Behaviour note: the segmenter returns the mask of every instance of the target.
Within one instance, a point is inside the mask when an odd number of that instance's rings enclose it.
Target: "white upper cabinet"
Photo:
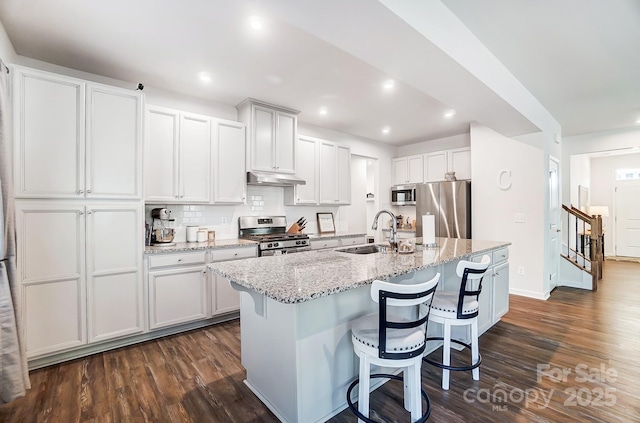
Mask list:
[[[180,120],[180,143],[179,166],[179,198],[181,202],[210,202],[211,198],[211,121],[209,117],[185,113],[181,113]]]
[[[297,134],[297,111],[268,104],[251,99],[247,99],[237,106],[239,120],[247,124],[247,170],[259,171],[275,173],[287,173],[292,174],[296,172],[295,149]]]
[[[350,166],[350,149],[329,141],[320,140],[319,147],[319,196],[320,204],[331,204],[335,205],[350,204],[351,173]]]
[[[211,200],[211,120],[207,117],[154,106],[147,106],[147,116],[145,158],[145,201],[171,202],[205,203]]]
[[[87,84],[86,176],[86,197],[97,198],[127,198],[138,199],[142,197],[142,102],[139,94],[133,91],[91,84]]]
[[[412,156],[396,158],[392,160],[393,182],[394,185],[400,185],[408,183],[422,183],[424,175],[423,157],[421,154]]]
[[[245,145],[245,124],[238,122],[216,119],[212,123],[212,147],[214,176],[213,181],[214,186],[213,203],[244,203],[246,199]]]
[[[445,173],[450,172],[455,172],[456,180],[471,179],[471,156],[469,147],[447,150],[424,154],[425,178],[425,182],[445,181]]]
[[[16,198],[141,198],[141,124],[142,98],[140,93],[21,67],[15,67],[13,83],[14,93],[14,124],[15,136],[14,151]]]
[[[307,204],[314,205],[318,204],[319,187],[319,158],[318,153],[320,140],[311,137],[299,136],[296,148],[296,161],[298,169],[297,176],[307,183],[304,185],[296,185],[295,188],[285,188],[285,204],[290,205],[302,205]]]
[[[447,155],[446,151],[440,151],[438,152],[428,153],[424,155],[425,175],[424,179],[426,183],[427,182],[443,181],[445,178],[445,174],[447,171]]]
[[[455,172],[456,178],[460,180],[467,179],[471,179],[471,155],[470,148],[461,148],[457,149],[448,150],[447,165],[447,172]]]

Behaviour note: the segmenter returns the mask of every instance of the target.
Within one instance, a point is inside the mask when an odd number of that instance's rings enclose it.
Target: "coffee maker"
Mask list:
[[[158,246],[175,246],[175,242],[173,242],[175,233],[175,229],[168,227],[175,219],[171,219],[171,211],[165,208],[154,208],[151,212],[152,219],[153,219],[151,228],[151,245]]]

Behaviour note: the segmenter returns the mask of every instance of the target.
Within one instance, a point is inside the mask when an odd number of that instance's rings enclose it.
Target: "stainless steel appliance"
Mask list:
[[[446,181],[420,184],[416,184],[416,237],[423,237],[423,232],[421,216],[427,214],[435,215],[435,237],[461,238],[471,239],[471,180],[459,180],[457,181]]]
[[[390,190],[391,196],[391,205],[416,205],[416,184],[411,184],[409,185],[397,185],[393,186]]]
[[[306,251],[311,249],[308,235],[299,233],[293,234],[287,232],[286,216],[266,216],[262,217],[250,216],[239,217],[239,238],[248,239],[258,242],[258,256],[268,256]]]
[[[171,211],[165,208],[154,208],[151,212],[152,220],[151,244],[157,246],[174,246],[175,244],[173,241],[176,230],[167,226],[175,220],[170,218]]]

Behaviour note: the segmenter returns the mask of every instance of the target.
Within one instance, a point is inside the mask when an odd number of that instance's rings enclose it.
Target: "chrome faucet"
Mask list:
[[[376,231],[378,227],[378,220],[379,216],[383,213],[387,213],[391,217],[392,221],[392,231],[391,235],[389,239],[389,243],[393,251],[397,252],[398,248],[397,231],[397,221],[395,215],[391,211],[385,210],[381,210],[375,215],[373,223],[371,229]]]

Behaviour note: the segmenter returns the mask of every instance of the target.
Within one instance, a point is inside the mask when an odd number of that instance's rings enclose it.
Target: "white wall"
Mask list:
[[[615,236],[614,217],[616,212],[615,203],[615,173],[616,169],[640,168],[640,154],[631,154],[627,155],[619,155],[604,157],[596,157],[591,159],[591,186],[590,195],[591,199],[590,204],[599,206],[604,205],[609,207],[609,217],[603,217],[603,228],[605,232],[605,255],[615,255]],[[640,198],[636,198],[637,206],[640,209]]]
[[[14,63],[16,59],[16,53],[3,25],[0,21],[0,59],[6,64]]]
[[[579,154],[599,152],[627,150],[631,153],[633,148],[640,147],[640,128],[636,126],[618,130],[598,132],[575,136],[563,138],[562,143],[562,160],[561,167],[565,169],[570,169],[571,161],[571,157]],[[574,201],[577,203],[577,187],[578,183],[574,183],[573,179],[573,170],[571,170],[571,177],[564,177],[562,189],[563,195],[563,203],[568,204]]]
[[[545,233],[543,229],[545,220],[545,173],[546,164],[544,151],[504,136],[486,127],[476,124],[471,125],[472,189],[472,237],[476,239],[506,241],[513,243],[509,248],[510,276],[510,292],[537,298],[546,298],[549,290],[545,286]],[[511,187],[503,191],[498,185],[498,174],[504,170],[511,172]],[[514,223],[515,213],[525,213],[525,223]],[[517,269],[522,265],[525,269],[525,275],[518,275]]]
[[[579,202],[579,194],[578,187],[584,187],[590,190],[591,168],[591,160],[589,155],[581,154],[583,155],[575,155],[570,157],[569,166],[569,176],[565,179],[570,180],[570,200],[565,205],[572,205],[578,208]]]
[[[396,157],[400,157],[420,154],[450,149],[466,147],[470,146],[470,134],[468,133],[458,135],[432,140],[406,145],[398,147],[396,153]]]

